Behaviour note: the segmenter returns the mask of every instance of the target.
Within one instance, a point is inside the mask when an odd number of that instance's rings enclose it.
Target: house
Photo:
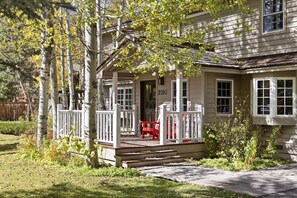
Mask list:
[[[196,60],[202,67],[200,76],[187,79],[179,72],[177,76],[167,74],[162,78],[158,76],[156,71],[142,75],[136,80],[133,75],[121,68],[113,67],[119,50],[110,52],[102,67],[96,71],[102,72],[104,78],[112,80],[111,87],[109,92],[111,104],[119,103],[125,106],[126,110],[133,110],[134,131],[137,132],[136,126],[139,120],[144,121],[153,121],[160,120],[160,144],[165,144],[169,137],[165,135],[169,125],[168,115],[175,116],[177,138],[173,138],[181,145],[187,145],[181,141],[187,137],[200,141],[203,135],[201,126],[202,122],[211,122],[220,117],[225,117],[234,113],[234,105],[235,97],[244,97],[249,96],[250,102],[250,109],[253,119],[253,123],[268,127],[278,125],[282,125],[282,132],[276,143],[281,157],[297,161],[296,95],[297,57],[297,43],[296,39],[297,23],[297,2],[293,0],[249,0],[248,5],[256,11],[244,20],[253,27],[251,32],[244,32],[238,35],[235,30],[241,31],[236,25],[236,21],[242,17],[236,13],[224,13],[216,24],[224,28],[219,32],[209,32],[207,39],[211,43],[216,43],[215,51],[207,52],[202,59]],[[211,20],[208,12],[198,12],[187,17],[197,22],[197,28],[204,21]],[[105,33],[106,48],[112,48],[112,28]],[[123,37],[120,46],[125,46],[127,42]],[[199,151],[204,151],[200,144]],[[195,131],[199,133],[190,134]],[[215,56],[216,61],[212,61]],[[123,118],[119,116],[123,123]]]

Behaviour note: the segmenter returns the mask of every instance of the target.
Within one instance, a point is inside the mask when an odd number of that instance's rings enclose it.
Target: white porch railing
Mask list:
[[[197,111],[177,112],[175,112],[167,111],[167,107],[166,105],[162,105],[160,111],[161,115],[160,116],[160,144],[162,145],[166,144],[166,140],[172,141],[176,141],[177,143],[181,143],[181,142],[190,140],[191,141],[195,140],[198,141],[202,140],[202,136],[203,116],[202,108],[201,104]]]
[[[132,110],[122,110],[119,105],[115,105],[115,110],[109,111],[96,111],[96,127],[97,141],[105,142],[114,144],[114,147],[119,147],[120,135],[129,133],[130,134],[136,133],[136,123],[135,108]],[[83,114],[83,110],[72,110],[74,111],[66,110],[62,110],[60,105],[58,105],[57,128],[57,138],[72,135],[77,138],[84,139],[83,128],[84,119]]]
[[[80,110],[71,110],[73,111],[67,110],[63,110],[58,108],[57,125],[57,137],[60,137],[67,136],[71,135],[76,138],[81,138],[83,134],[82,133],[82,126],[81,128],[82,122],[82,111]]]
[[[203,119],[202,105],[197,111],[177,112],[166,111],[166,105],[162,105],[160,111],[160,127],[159,125],[160,133],[160,144],[162,145],[166,144],[167,140],[171,141],[175,141],[178,143],[189,140],[194,141],[202,140],[202,127]],[[112,143],[114,147],[119,147],[120,143],[120,134],[136,133],[136,113],[135,108],[132,110],[122,110],[119,105],[115,105],[115,110],[109,111],[96,111],[96,128],[97,140],[103,142]],[[57,138],[72,135],[77,138],[84,139],[83,128],[84,119],[83,114],[83,110],[75,110],[71,111],[67,110],[61,110],[58,104],[57,129]]]

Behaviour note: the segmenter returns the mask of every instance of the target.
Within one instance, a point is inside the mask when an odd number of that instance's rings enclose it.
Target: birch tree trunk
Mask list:
[[[119,8],[120,10],[119,11],[121,15],[118,19],[117,21],[116,36],[116,45],[115,43],[116,50],[119,46],[119,43],[120,39],[119,41],[121,34],[123,19],[123,15],[122,15],[124,11],[125,7],[125,0],[121,0],[120,3],[120,8]]]
[[[58,93],[57,76],[56,58],[55,52],[53,52],[53,55],[50,70],[50,76],[51,94],[52,114],[53,126],[53,138],[54,140],[57,136],[57,111],[58,97]]]
[[[52,49],[53,43],[53,36],[52,38],[53,25],[50,19],[50,12],[46,9],[43,14],[44,19],[46,22],[45,28],[41,35],[42,39],[41,52],[42,60],[40,68],[40,75],[39,96],[39,103],[38,118],[37,139],[37,145],[39,149],[41,147],[43,138],[46,137],[47,133],[48,110],[48,87],[49,71],[51,63],[53,48]]]
[[[66,26],[67,44],[66,55],[67,59],[68,71],[68,76],[69,94],[70,99],[69,104],[69,110],[74,110],[75,104],[75,95],[74,91],[73,74],[73,66],[71,50],[71,40],[70,23],[70,15],[69,11],[66,11]]]
[[[68,109],[68,99],[66,93],[65,73],[65,50],[62,42],[60,45],[60,60],[61,64],[60,68],[61,72],[61,83],[62,101],[63,109]],[[60,26],[61,42],[63,39],[63,20],[63,12],[61,7],[60,10]]]
[[[100,67],[103,60],[102,61],[103,55],[103,47],[102,36],[103,22],[103,18],[101,10],[101,0],[96,0],[96,11],[98,19],[97,24],[97,31],[98,55],[98,66],[96,67]],[[97,75],[98,83],[97,88],[98,86],[98,109],[101,110],[106,110],[105,104],[104,101],[104,94],[102,73],[98,73]]]
[[[93,155],[89,155],[86,159],[87,164],[95,167],[99,167],[98,158],[98,153],[97,149],[94,144],[96,137],[96,127],[95,123],[96,109],[96,76],[97,54],[96,27],[94,23],[87,23],[85,29],[86,48],[85,61],[86,61],[85,66],[85,85],[84,102],[85,116],[84,131],[85,135],[86,149]],[[95,16],[95,7],[91,6],[87,11],[87,18],[92,20]],[[95,0],[93,0],[94,5],[96,4]]]

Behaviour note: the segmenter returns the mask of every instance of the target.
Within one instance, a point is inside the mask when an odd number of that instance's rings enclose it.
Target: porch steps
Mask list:
[[[126,168],[131,167],[138,167],[152,165],[159,165],[167,163],[173,163],[180,162],[184,161],[184,158],[178,155],[176,150],[163,149],[161,150],[150,150],[144,149],[146,150],[140,150],[133,152],[128,152],[117,155],[121,162],[122,166]]]

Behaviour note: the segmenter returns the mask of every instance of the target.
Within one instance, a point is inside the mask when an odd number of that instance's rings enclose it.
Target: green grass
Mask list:
[[[88,197],[175,197],[250,197],[216,188],[211,188],[188,184],[174,182],[162,179],[141,176],[133,177],[120,177],[98,176],[100,171],[106,172],[106,170],[87,170],[72,168],[67,168],[59,166],[47,166],[27,161],[19,160],[17,152],[17,144],[19,140],[19,136],[12,136],[0,134],[0,197]],[[111,171],[116,168],[110,168]]]
[[[276,159],[265,159],[257,158],[255,159],[253,167],[249,168],[246,166],[244,162],[239,161],[232,163],[228,162],[228,160],[224,158],[216,158],[212,159],[206,158],[198,161],[194,160],[189,160],[189,162],[196,165],[200,165],[205,167],[214,168],[225,170],[235,171],[250,170],[256,170],[271,167],[279,166],[291,163],[292,162],[284,160]]]

